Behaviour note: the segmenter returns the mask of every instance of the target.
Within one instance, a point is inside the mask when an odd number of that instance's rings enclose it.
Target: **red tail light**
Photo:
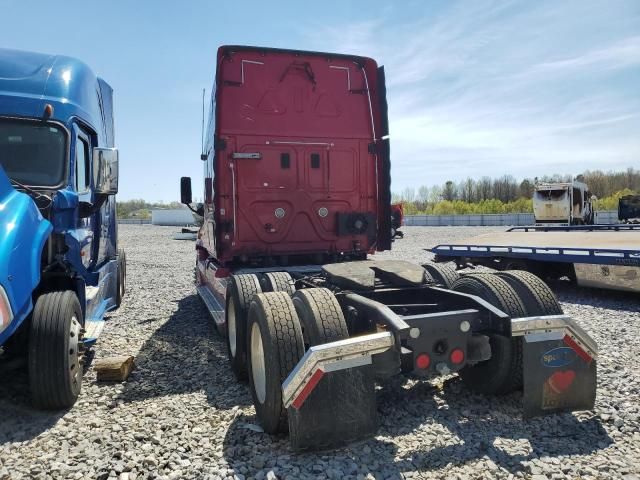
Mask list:
[[[431,361],[431,360],[428,354],[424,353],[420,354],[416,357],[416,367],[420,369],[425,369],[429,368]]]
[[[457,365],[460,364],[464,361],[464,352],[460,349],[455,349],[451,352],[450,357],[451,364],[452,363]]]

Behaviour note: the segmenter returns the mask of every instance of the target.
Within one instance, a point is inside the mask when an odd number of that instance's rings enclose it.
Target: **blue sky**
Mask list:
[[[0,46],[81,57],[115,88],[116,141],[121,153],[121,199],[144,198],[150,201],[171,201],[178,198],[178,180],[181,175],[201,176],[200,147],[201,91],[213,83],[215,51],[220,44],[244,44],[353,53],[374,57],[388,70],[393,191],[486,175],[511,174],[519,178],[554,173],[577,173],[586,169],[640,168],[640,2],[636,0],[523,1],[340,1],[308,2],[122,1],[96,2],[0,0]]]

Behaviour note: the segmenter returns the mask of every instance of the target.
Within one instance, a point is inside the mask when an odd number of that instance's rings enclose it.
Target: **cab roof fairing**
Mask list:
[[[0,48],[0,116],[32,118],[42,118],[45,105],[50,103],[53,108],[52,120],[56,120],[70,127],[74,118],[79,118],[96,132],[100,146],[113,146],[112,128],[109,127],[111,112],[101,110],[101,102],[108,108],[111,104],[111,87],[94,73],[88,65],[81,61],[70,57],[6,49]]]

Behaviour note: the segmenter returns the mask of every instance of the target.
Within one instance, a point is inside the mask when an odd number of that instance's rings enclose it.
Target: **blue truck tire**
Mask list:
[[[43,294],[37,299],[31,320],[31,325],[29,337],[28,360],[29,381],[33,405],[40,409],[55,410],[70,408],[76,401],[81,389],[83,371],[81,350],[83,316],[79,300],[73,291],[56,291]]]

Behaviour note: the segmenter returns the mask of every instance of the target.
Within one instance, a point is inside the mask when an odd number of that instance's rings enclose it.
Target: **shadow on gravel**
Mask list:
[[[487,397],[469,393],[457,378],[449,379],[439,388],[427,382],[409,383],[405,377],[398,377],[378,391],[378,411],[379,427],[377,437],[331,451],[297,454],[290,450],[287,437],[267,435],[256,428],[257,420],[254,416],[238,415],[228,429],[224,441],[224,456],[232,468],[248,467],[247,475],[255,476],[261,471],[265,473],[274,467],[279,476],[299,478],[325,473],[336,462],[341,470],[326,477],[331,478],[354,477],[371,473],[376,478],[404,479],[403,472],[436,470],[450,465],[459,466],[485,458],[515,475],[521,471],[528,473],[523,463],[541,457],[558,457],[572,455],[585,455],[605,448],[613,442],[597,419],[580,420],[570,413],[523,420],[521,414],[521,394],[517,393],[504,397]],[[246,459],[256,455],[256,449],[260,457],[257,463]],[[560,470],[560,458],[557,465]]]
[[[436,433],[432,446],[427,444],[410,455],[415,468],[430,470],[448,464],[461,465],[486,456],[499,466],[514,474],[525,469],[522,462],[545,456],[585,455],[605,448],[613,442],[596,417],[582,420],[571,414],[561,414],[522,420],[521,396],[520,392],[502,397],[493,397],[471,394],[456,376],[443,382],[442,389],[425,382],[417,382],[408,389],[400,385],[383,389],[377,402],[383,406],[380,413],[383,420],[382,431],[391,436],[400,435],[425,424],[439,424],[460,440],[457,444],[440,446]],[[514,453],[513,440],[518,442],[518,451]],[[403,418],[398,421],[398,414]],[[395,424],[402,425],[400,429]]]
[[[212,319],[198,296],[193,294],[178,301],[178,310],[147,339],[136,358],[136,367],[127,381],[119,399],[129,402],[139,401],[151,398],[202,391],[206,393],[209,404],[218,409],[230,409],[238,405],[250,404],[251,400],[246,386],[237,382],[228,365],[225,343],[216,332]],[[151,323],[148,318],[140,323]]]
[[[549,282],[549,284],[560,302],[588,305],[599,308],[604,308],[617,311],[632,312],[640,312],[640,306],[637,293],[625,292],[611,290],[580,287],[575,284],[565,281],[559,281]]]
[[[370,473],[376,478],[383,478],[387,480],[400,480],[404,478],[402,471],[416,470],[409,461],[396,461],[397,445],[384,440],[372,439],[353,443],[339,449],[308,452],[295,452],[291,450],[287,435],[270,435],[263,432],[257,427],[258,421],[256,416],[237,415],[227,430],[223,444],[224,458],[234,470],[243,472],[246,477],[261,478],[269,478],[266,473],[273,469],[278,478],[291,479],[306,479],[319,478],[356,480]],[[362,454],[363,449],[369,453]]]
[[[67,410],[54,412],[40,411],[33,409],[30,405],[30,399],[27,370],[25,365],[17,366],[0,362],[0,446],[8,443],[30,441],[53,426],[62,417],[66,414]]]

